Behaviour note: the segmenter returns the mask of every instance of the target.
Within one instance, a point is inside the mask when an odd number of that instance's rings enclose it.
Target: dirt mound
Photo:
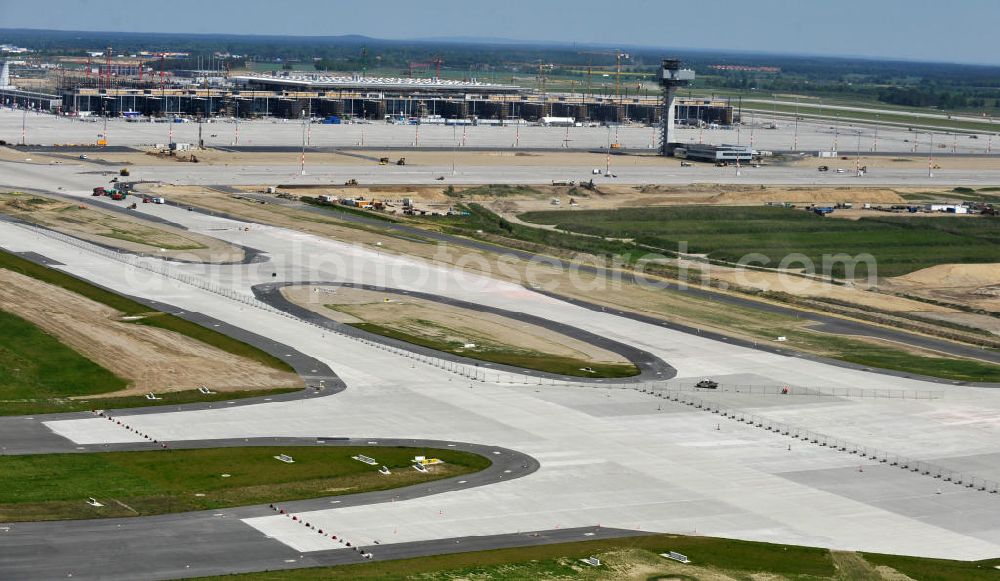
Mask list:
[[[50,209],[60,205],[57,203],[40,197],[24,198],[20,197],[9,201],[5,204],[10,209],[23,212],[32,212]]]
[[[735,205],[749,203],[777,202],[831,204],[840,202],[857,203],[873,203],[884,204],[905,203],[905,199],[893,190],[872,188],[769,188],[738,191],[726,190],[711,198],[710,203],[725,205]]]
[[[950,287],[988,287],[1000,285],[1000,262],[991,264],[949,264],[939,265],[923,269],[892,279],[894,282],[912,285],[943,288]]]

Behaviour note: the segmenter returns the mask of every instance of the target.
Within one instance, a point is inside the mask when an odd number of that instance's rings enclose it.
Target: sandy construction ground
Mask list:
[[[922,154],[904,154],[897,156],[861,156],[860,160],[856,159],[854,155],[846,155],[848,159],[834,158],[803,157],[793,161],[782,164],[802,168],[816,168],[817,174],[819,166],[827,166],[832,173],[841,168],[847,174],[855,173],[857,166],[867,167],[869,172],[884,169],[918,169],[927,170],[929,163],[933,172],[940,169],[983,170],[1000,168],[1000,155],[994,156],[964,157],[943,157],[933,158],[929,161],[926,151]]]
[[[478,348],[525,351],[604,363],[629,364],[628,360],[620,355],[540,326],[514,320],[496,314],[474,311],[423,299],[348,287],[309,286],[284,287],[282,292],[289,300],[336,320],[346,323],[366,322],[386,326],[411,334],[448,342],[474,343],[477,347],[469,349],[471,355]]]
[[[130,387],[126,390],[100,395],[107,397],[189,390],[204,386],[216,391],[237,391],[297,387],[303,384],[297,375],[272,369],[250,360],[230,354],[185,336],[170,331],[123,321],[120,312],[66,290],[5,269],[0,269],[0,308],[28,320],[88,358],[130,382]]]
[[[993,264],[950,264],[931,267],[888,280],[886,289],[895,292],[902,292],[937,300],[966,305],[1000,314],[1000,263]]]
[[[380,251],[414,256],[445,264],[456,265],[522,284],[537,284],[572,297],[613,307],[620,307],[714,328],[728,334],[736,334],[734,328],[705,319],[701,306],[683,300],[677,295],[671,295],[633,285],[609,286],[596,281],[591,275],[562,271],[540,264],[530,264],[522,260],[505,259],[502,266],[496,255],[465,248],[451,248],[349,226],[332,214],[328,218],[292,207],[275,204],[262,205],[194,186],[157,186],[154,190],[181,202],[241,216],[247,219],[368,246],[378,245]],[[836,285],[796,276],[751,271],[743,272],[720,266],[713,266],[708,274],[716,280],[764,290],[783,290],[800,296],[830,298],[890,312],[930,314],[957,315],[963,311],[894,296],[895,286],[884,286],[881,293],[870,292],[861,288]],[[994,331],[998,320],[986,315],[969,315],[962,318],[962,324]],[[702,314],[686,316],[693,307]],[[493,205],[520,203],[506,200]]]
[[[883,188],[845,187],[811,187],[771,186],[767,187],[712,184],[694,184],[685,186],[647,185],[638,186],[620,185],[599,185],[596,193],[584,189],[553,186],[537,188],[547,196],[520,197],[514,196],[493,200],[490,207],[503,212],[508,219],[514,214],[527,211],[599,209],[677,205],[760,205],[768,203],[780,203],[833,205],[839,203],[901,204],[906,202],[895,189]],[[552,203],[552,199],[559,199],[559,206]]]
[[[242,261],[245,252],[238,247],[213,238],[164,224],[156,224],[139,218],[105,210],[93,204],[67,202],[62,199],[36,194],[0,193],[0,212],[61,232],[100,244],[130,251],[183,260],[209,263]]]

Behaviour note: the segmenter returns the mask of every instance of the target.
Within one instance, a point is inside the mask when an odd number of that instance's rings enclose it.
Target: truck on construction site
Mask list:
[[[92,189],[92,196],[102,196],[106,195],[106,192],[104,187],[103,186],[99,186]]]

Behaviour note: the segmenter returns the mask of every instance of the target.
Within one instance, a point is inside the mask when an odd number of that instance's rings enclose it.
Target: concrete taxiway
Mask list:
[[[1000,391],[970,386],[948,386],[832,365],[787,354],[772,353],[578,305],[526,288],[453,268],[279,228],[256,225],[247,232],[243,222],[158,205],[157,214],[192,230],[261,250],[271,258],[267,263],[216,265],[170,263],[149,257],[121,257],[20,225],[0,221],[0,246],[43,256],[58,268],[106,287],[216,319],[315,358],[335,371],[347,388],[338,395],[191,410],[147,410],[128,419],[137,430],[164,441],[331,436],[483,443],[536,458],[539,469],[521,478],[499,477],[490,485],[360,505],[308,506],[300,513],[308,522],[369,546],[377,540],[405,554],[426,554],[474,537],[476,547],[531,542],[523,531],[574,531],[542,537],[576,539],[599,529],[670,532],[957,559],[981,559],[1000,555],[1000,494],[965,483],[1000,481]],[[961,484],[832,447],[799,439],[630,388],[469,378],[256,305],[251,290],[258,284],[303,280],[348,282],[413,291],[525,314],[579,328],[649,353],[676,369],[676,383],[710,377],[724,383],[785,385],[795,388],[862,388],[894,397],[844,397],[702,394],[704,399],[855,444],[923,460],[962,475]],[[121,547],[135,547],[131,555],[153,555],[143,577],[158,578],[223,571],[231,561],[223,555],[253,550],[263,561],[289,567],[340,561],[343,551],[279,514],[222,510],[229,515],[198,522],[177,514],[163,519],[171,533],[161,538],[139,521],[121,523],[128,536],[101,522],[62,538],[46,525],[19,525],[0,532],[0,576],[18,576],[45,546],[77,556],[70,539],[87,535],[84,545],[112,560],[122,559]],[[132,442],[131,436],[98,417],[47,418],[42,425],[55,436],[82,447]],[[83,194],[86,181],[72,168],[4,163],[4,182]],[[211,535],[190,552],[178,538],[204,524]],[[179,169],[171,166],[139,170],[148,179],[184,179]],[[108,576],[127,576],[125,565],[113,564]],[[35,424],[22,445],[42,434]],[[197,168],[206,180],[220,168]],[[941,391],[941,398],[917,398],[926,391]],[[94,569],[74,577],[100,577]]]

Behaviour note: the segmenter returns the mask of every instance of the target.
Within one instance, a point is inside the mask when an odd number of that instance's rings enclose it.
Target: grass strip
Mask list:
[[[640,372],[633,364],[620,364],[600,363],[566,357],[562,357],[540,353],[527,353],[515,351],[475,350],[458,349],[451,343],[408,333],[393,328],[371,323],[353,323],[351,326],[379,335],[440,351],[474,359],[551,373],[578,377],[617,378],[635,376]],[[588,366],[593,372],[584,371]]]
[[[127,388],[128,382],[67,346],[32,323],[13,314],[0,311],[0,368],[5,372],[0,375],[0,401],[33,398],[49,399],[77,395],[93,395],[121,390]],[[5,407],[0,404],[0,415]]]
[[[152,315],[138,319],[133,322],[176,332],[217,348],[231,354],[247,358],[274,369],[289,372],[295,372],[293,368],[281,359],[253,346],[171,314],[159,312],[152,308],[131,299],[102,288],[58,270],[40,265],[11,253],[0,250],[0,267],[16,272],[59,287],[114,309],[127,316]]]
[[[0,456],[0,522],[138,516],[249,505],[390,489],[479,471],[491,465],[490,459],[469,452],[411,447],[371,447],[275,446],[117,452]],[[410,468],[415,455],[438,458],[445,462],[424,473]],[[360,453],[377,459],[376,467],[351,459]],[[273,458],[283,453],[293,457],[294,463],[285,463]],[[85,500],[94,496],[104,507],[91,507]],[[385,476],[377,471],[383,464],[393,472]]]

